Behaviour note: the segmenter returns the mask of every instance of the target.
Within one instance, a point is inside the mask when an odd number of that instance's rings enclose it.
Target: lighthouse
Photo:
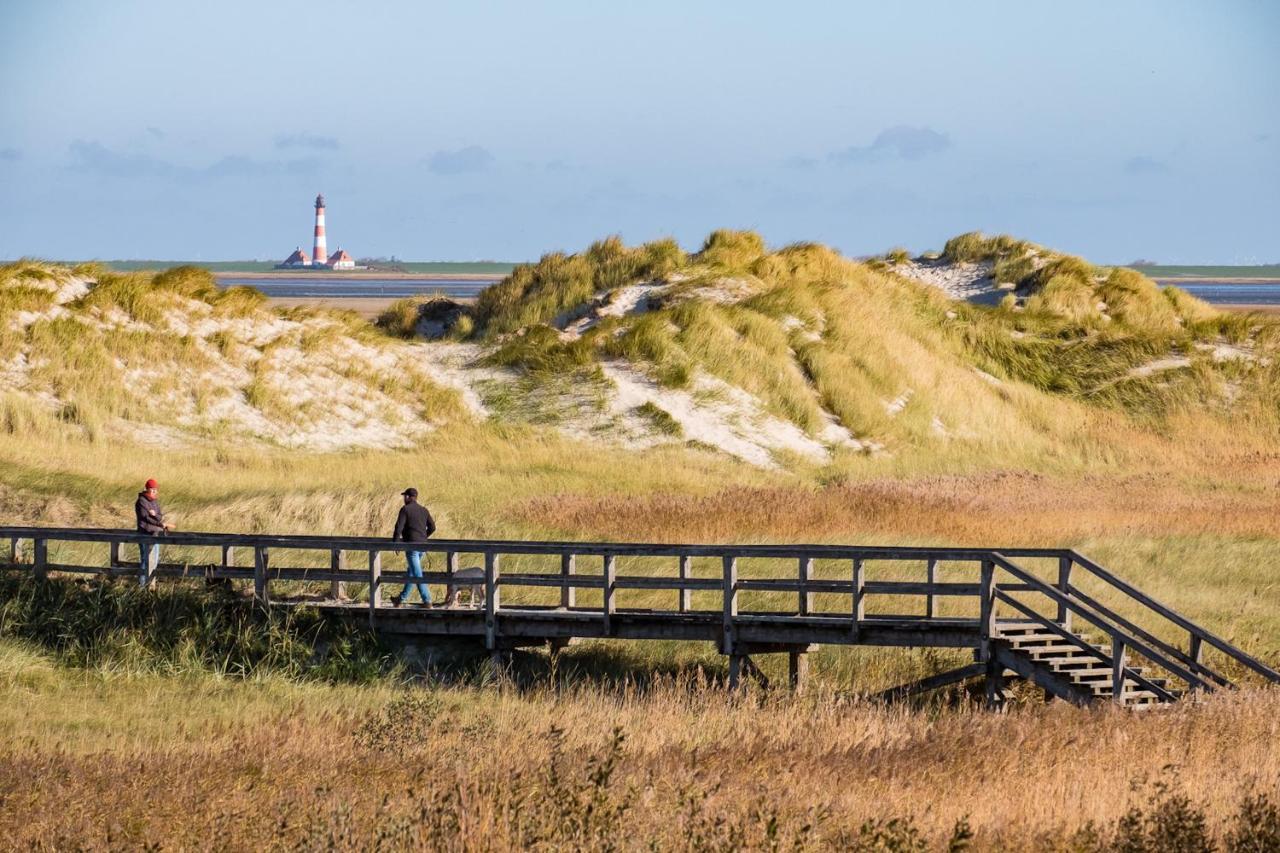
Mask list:
[[[316,196],[315,207],[314,245],[312,256],[315,264],[323,265],[328,257],[325,232],[325,205],[324,198],[322,194]]]

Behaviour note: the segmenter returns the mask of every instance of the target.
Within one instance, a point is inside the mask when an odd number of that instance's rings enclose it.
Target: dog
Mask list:
[[[486,598],[484,569],[477,567],[470,567],[457,570],[452,574],[453,582],[448,584],[446,597],[444,603],[445,608],[458,606],[460,592],[467,592],[469,606],[473,608],[484,606]]]

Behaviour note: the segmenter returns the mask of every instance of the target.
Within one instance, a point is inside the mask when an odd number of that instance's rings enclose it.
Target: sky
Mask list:
[[[632,243],[670,235],[692,250],[715,228],[755,228],[772,245],[819,240],[852,255],[936,248],[963,231],[1007,232],[1103,263],[1272,263],[1280,261],[1280,4],[1269,0],[1058,2],[667,2],[414,2],[94,0],[0,0],[0,258],[280,259],[310,242],[314,196],[325,193],[330,250],[410,260],[528,260],[616,233]]]

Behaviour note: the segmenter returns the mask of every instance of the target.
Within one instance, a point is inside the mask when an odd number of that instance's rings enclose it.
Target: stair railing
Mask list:
[[[1130,680],[1166,701],[1177,699],[1173,694],[1124,664],[1125,652],[1132,649],[1154,664],[1201,689],[1211,691],[1216,686],[1184,667],[1177,661],[1048,584],[1013,563],[999,553],[992,553],[991,559],[994,564],[1015,578],[1019,583],[1002,586],[993,579],[989,593],[992,599],[1011,607],[1034,622],[1103,662],[1113,667],[1113,699],[1122,702],[1124,681]],[[1057,619],[1039,613],[1036,609],[1014,597],[1013,592],[1029,591],[1041,594],[1057,605],[1059,612],[1063,610],[1078,616],[1108,636],[1112,645],[1111,657],[1075,634]]]
[[[1126,582],[1091,560],[1074,551],[1067,551],[1064,558],[1071,561],[1060,580],[1061,591],[1091,607],[1163,651],[1197,674],[1205,677],[1221,686],[1232,686],[1230,681],[1203,663],[1202,652],[1206,644],[1218,650],[1272,683],[1280,683],[1280,673],[1232,644]],[[1189,633],[1189,652],[1184,652],[1175,646],[1160,640],[1102,605],[1070,582],[1071,566],[1077,566],[1179,628]]]

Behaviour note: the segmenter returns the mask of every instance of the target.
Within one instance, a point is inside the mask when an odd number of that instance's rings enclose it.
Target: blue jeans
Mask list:
[[[160,546],[158,543],[154,544],[145,544],[139,543],[140,561],[139,560],[140,569],[139,581],[141,586],[146,586],[148,581],[148,562],[153,561],[158,565],[160,552]]]
[[[431,595],[428,586],[424,583],[405,583],[400,597],[402,602],[408,602],[415,585],[424,604],[431,604]],[[423,552],[407,551],[406,555],[407,573],[412,577],[423,577],[423,572],[421,560]]]

